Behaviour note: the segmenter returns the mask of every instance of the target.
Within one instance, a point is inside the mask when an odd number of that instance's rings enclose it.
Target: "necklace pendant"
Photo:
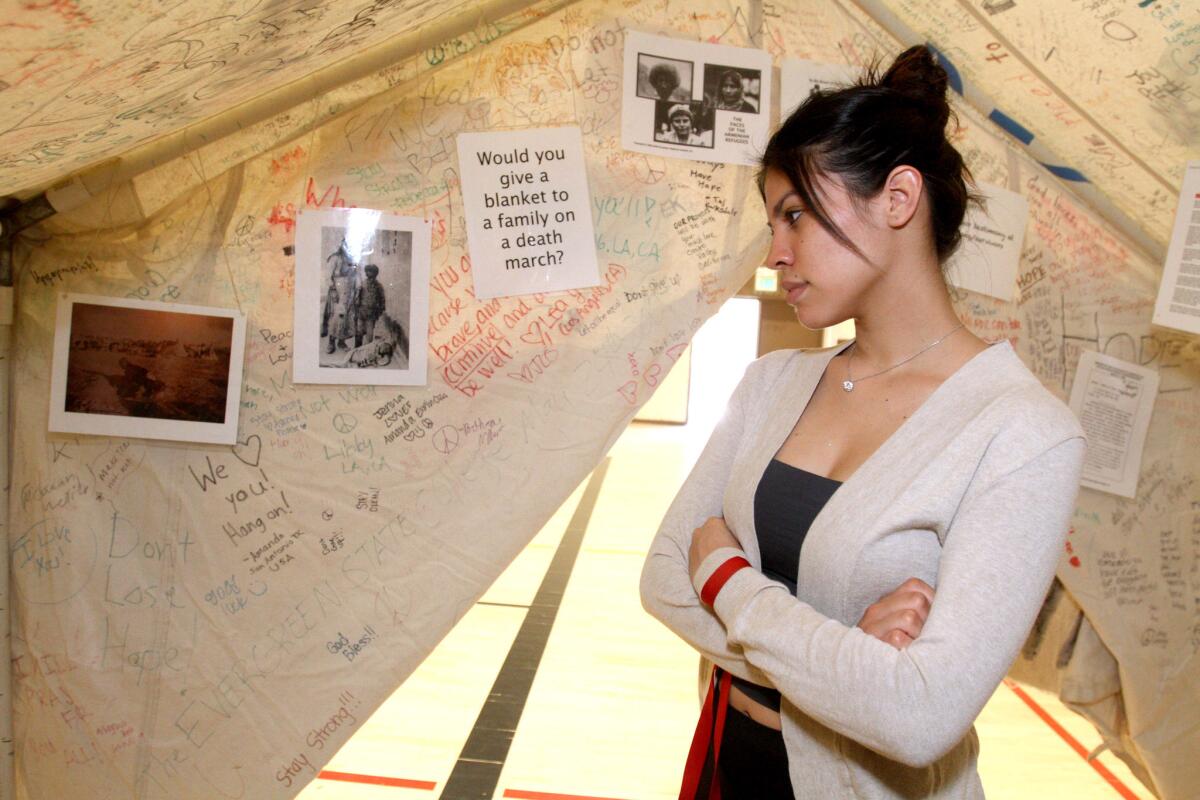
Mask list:
[[[854,386],[853,381],[849,380],[845,380],[842,385],[843,391],[849,392],[853,390]]]

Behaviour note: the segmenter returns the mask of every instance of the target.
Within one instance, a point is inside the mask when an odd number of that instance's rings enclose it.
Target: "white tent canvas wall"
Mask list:
[[[620,141],[623,40],[628,30],[761,49],[771,56],[859,66],[919,41],[935,46],[953,76],[959,145],[976,179],[1022,194],[1030,206],[1015,301],[961,291],[955,303],[970,329],[989,339],[1006,338],[1048,388],[1066,399],[1082,351],[1094,350],[1151,368],[1161,378],[1134,499],[1083,489],[1053,595],[1016,669],[1087,716],[1148,786],[1164,799],[1196,796],[1200,619],[1200,338],[1150,323],[1185,164],[1200,157],[1200,18],[1182,1],[1037,3],[1020,0],[816,0],[804,3],[465,2],[461,3],[216,0],[193,3],[3,2],[0,101],[1,284],[11,288],[11,324],[2,324],[8,602],[12,674],[0,678],[12,743],[0,797],[292,797],[270,765],[305,748],[304,733],[336,710],[345,691],[375,709],[414,669],[601,458],[703,321],[742,285],[766,252],[753,169],[627,152]],[[248,320],[237,445],[192,444],[47,431],[56,308],[65,292],[235,309]],[[430,221],[429,382],[406,387],[297,385],[290,379],[296,219],[303,210],[368,207]],[[599,288],[488,300],[474,297],[456,142],[459,132],[563,127],[581,129],[601,276]],[[428,431],[480,417],[504,421],[504,434],[479,451],[433,446],[433,436],[390,436],[389,412],[402,408]],[[463,324],[494,330],[503,363],[464,385],[453,336]],[[379,644],[350,663],[325,647],[335,631],[370,628]],[[381,487],[375,512],[356,502],[367,477]],[[331,556],[319,542],[340,529],[347,546]],[[239,602],[227,607],[210,599],[235,587]]]

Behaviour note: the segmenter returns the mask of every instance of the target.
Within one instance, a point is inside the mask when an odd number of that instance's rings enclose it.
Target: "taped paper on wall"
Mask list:
[[[1028,203],[1022,195],[991,184],[978,183],[976,188],[984,197],[986,207],[969,206],[960,229],[962,240],[946,266],[945,272],[950,282],[958,287],[1007,301],[1016,300],[1017,276],[1028,216]]]
[[[1153,317],[1154,324],[1200,334],[1200,161],[1190,161],[1184,174],[1173,229],[1160,284]]]
[[[50,431],[231,444],[236,442],[245,336],[245,318],[241,313],[224,309],[64,293],[59,299],[56,322],[49,427]]]
[[[816,89],[827,90],[842,88],[853,83],[857,77],[859,71],[847,65],[827,63],[796,59],[785,59],[781,65],[780,92],[781,123]]]
[[[1081,483],[1085,487],[1133,499],[1136,495],[1143,449],[1159,384],[1159,374],[1155,371],[1089,350],[1081,354],[1070,398],[1070,406],[1080,421],[1089,439]]]
[[[701,161],[754,165],[766,143],[769,131],[770,88],[772,71],[770,54],[757,50],[693,42],[629,31],[626,36],[622,104],[622,146],[629,150]]]
[[[297,222],[295,291],[294,380],[299,383],[391,385],[424,385],[426,381],[430,224],[418,218],[392,216],[368,209],[333,209],[300,214]]]
[[[476,297],[481,299],[591,287],[600,283],[580,128],[573,127],[532,130],[459,134],[457,141],[463,198]]]

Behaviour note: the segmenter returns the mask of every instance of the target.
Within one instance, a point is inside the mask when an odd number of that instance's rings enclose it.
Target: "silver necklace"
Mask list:
[[[877,372],[858,379],[859,382],[872,378],[898,367],[904,364],[937,345],[958,330],[964,327],[965,323],[961,323],[946,334],[930,343],[914,354],[895,364]],[[848,393],[854,389],[855,383],[851,373],[852,362],[856,349],[856,345],[851,348],[851,354],[847,361],[846,379],[841,386]]]

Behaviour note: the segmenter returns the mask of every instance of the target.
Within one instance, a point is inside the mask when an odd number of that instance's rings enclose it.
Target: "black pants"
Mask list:
[[[719,757],[718,771],[722,800],[793,800],[794,796],[788,772],[787,754],[781,732],[760,724],[742,712],[728,708]]]

